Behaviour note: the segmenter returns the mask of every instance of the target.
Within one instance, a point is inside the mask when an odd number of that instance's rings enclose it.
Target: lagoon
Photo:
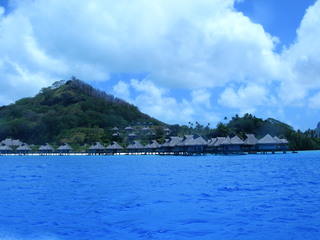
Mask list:
[[[320,231],[320,152],[301,152],[297,154],[222,156],[211,155],[189,157],[167,156],[0,156],[0,240],[30,240],[98,240],[106,239],[123,240],[148,239],[171,240],[201,240],[226,239],[248,240],[319,239]]]

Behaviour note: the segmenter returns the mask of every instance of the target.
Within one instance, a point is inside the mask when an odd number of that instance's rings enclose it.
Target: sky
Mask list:
[[[123,99],[137,106],[141,111],[169,124],[186,124],[196,122],[213,126],[237,114],[241,116],[247,112],[264,119],[271,117],[284,122],[298,130],[315,129],[320,117],[320,0],[156,0],[116,0],[0,0],[0,106],[10,104],[24,97],[32,97],[42,89],[59,80],[67,80],[74,76],[98,88]]]

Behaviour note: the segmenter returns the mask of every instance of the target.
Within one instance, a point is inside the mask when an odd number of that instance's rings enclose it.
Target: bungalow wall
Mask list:
[[[224,146],[223,150],[227,151],[236,152],[243,151],[242,146],[243,145],[237,145],[232,144],[228,145],[224,145]]]
[[[275,144],[258,144],[257,147],[258,150],[263,151],[273,151],[277,150],[277,145]]]
[[[206,146],[202,145],[199,145],[195,146],[188,146],[186,152],[195,153],[204,153],[206,149]]]
[[[257,149],[256,145],[244,145],[243,147],[243,151],[247,152],[256,151]]]

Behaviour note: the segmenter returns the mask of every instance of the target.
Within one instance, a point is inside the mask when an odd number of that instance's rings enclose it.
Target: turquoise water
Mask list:
[[[126,239],[130,240],[141,239],[178,240],[190,239],[227,240],[231,239],[244,240],[280,240],[320,239],[320,152],[307,152],[297,154],[229,156],[175,157],[163,156],[0,156],[0,239],[17,240],[52,240],[76,239],[74,240]]]

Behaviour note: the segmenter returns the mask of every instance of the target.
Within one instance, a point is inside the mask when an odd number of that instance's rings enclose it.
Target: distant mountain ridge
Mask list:
[[[165,125],[164,123],[143,113],[135,106],[121,99],[94,88],[88,84],[73,77],[70,81],[59,81],[55,83],[50,87],[44,88],[35,96],[31,98],[24,98],[19,100],[14,104],[0,107],[0,139],[4,139],[8,137],[15,139],[19,139],[25,142],[37,144],[42,144],[46,142],[54,142],[59,143],[66,142],[70,142],[82,144],[96,141],[110,139],[111,128],[116,126],[122,128],[137,122],[147,122],[156,125]]]

